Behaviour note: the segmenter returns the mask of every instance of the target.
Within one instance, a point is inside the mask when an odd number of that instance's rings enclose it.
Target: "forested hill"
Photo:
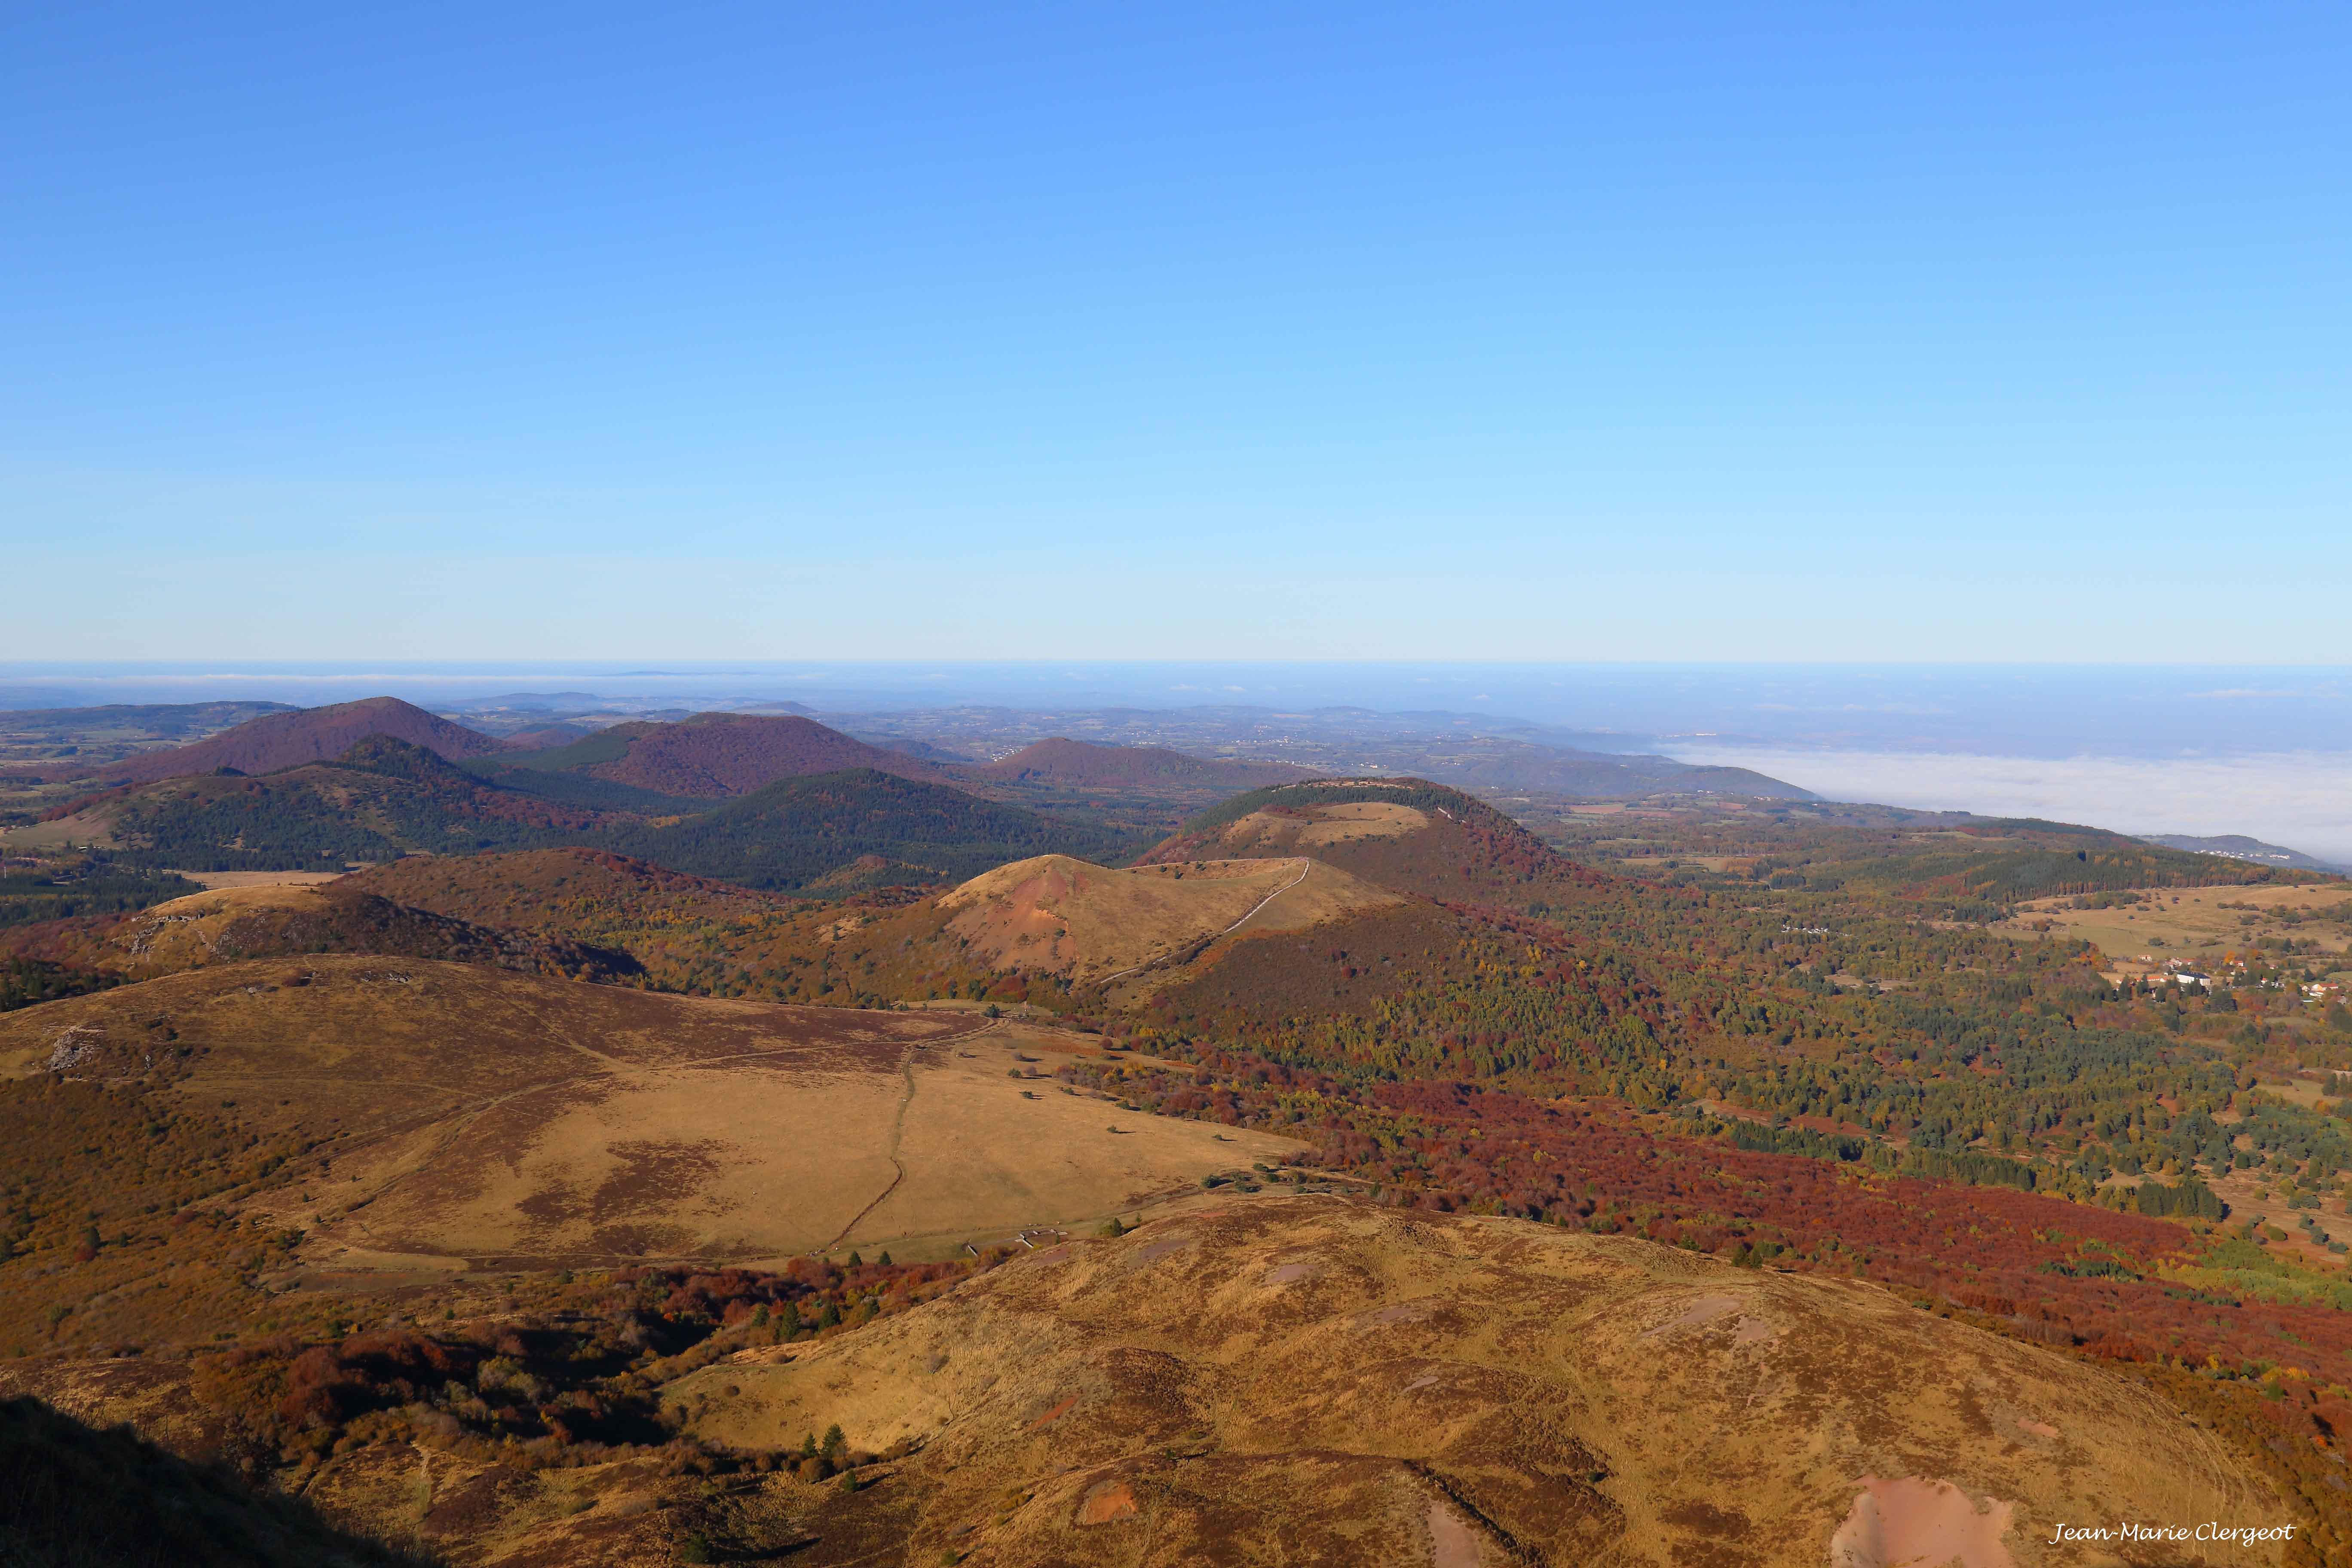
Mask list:
[[[803,889],[859,860],[888,862],[896,870],[883,876],[887,882],[960,881],[1010,860],[1056,852],[1094,859],[1124,857],[1137,847],[1110,831],[973,797],[950,788],[864,768],[779,781],[738,800],[668,825],[608,830],[598,843],[669,868],[764,889]]]
[[[1315,781],[1248,792],[1200,815],[1141,858],[1144,863],[1167,863],[1197,858],[1310,856],[1391,890],[1431,898],[1523,910],[1610,882],[1612,879],[1562,856],[1516,820],[1459,790],[1415,778]]]
[[[523,789],[545,789],[547,776],[583,778],[666,795],[709,800],[744,795],[778,781],[861,768],[930,783],[943,782],[944,774],[928,762],[866,743],[805,717],[709,712],[675,722],[634,722],[616,725],[567,745],[499,758],[475,771]]]
[[[796,889],[846,872],[855,887],[961,880],[992,866],[1043,852],[1125,858],[1139,842],[1083,817],[1052,816],[866,768],[784,780],[721,805],[683,800],[589,778],[582,785],[619,799],[577,801],[499,785],[415,745],[372,735],[337,759],[258,777],[220,773],[130,787],[83,805],[76,821],[117,841],[114,859],[123,866],[205,871],[341,868],[349,862],[387,862],[415,852],[444,854],[576,846],[632,855],[658,866],[762,889]]]

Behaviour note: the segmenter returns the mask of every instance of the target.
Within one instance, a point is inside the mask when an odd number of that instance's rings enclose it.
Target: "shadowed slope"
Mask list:
[[[314,1568],[331,1563],[354,1568],[424,1562],[328,1526],[303,1502],[251,1489],[224,1472],[193,1465],[119,1428],[100,1432],[26,1396],[0,1401],[0,1561],[14,1568]]]

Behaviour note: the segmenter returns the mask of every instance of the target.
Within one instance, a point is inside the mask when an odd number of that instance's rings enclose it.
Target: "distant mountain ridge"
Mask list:
[[[1688,764],[1658,755],[1594,752],[1531,746],[1454,765],[1434,758],[1424,767],[1430,777],[1462,787],[1601,798],[1637,796],[1657,792],[1727,795],[1761,799],[1811,800],[1813,793],[1751,770],[1738,767]]]
[[[2241,835],[2201,837],[2178,834],[2139,835],[2144,841],[2167,847],[2293,869],[2309,869],[2342,873],[2352,872],[2352,868],[2324,861],[2302,852]]]
[[[379,697],[328,706],[269,713],[190,745],[147,753],[106,770],[107,778],[133,784],[231,769],[246,774],[261,774],[339,758],[369,736],[381,735],[423,748],[448,761],[491,756],[505,750],[504,743],[393,697]]]
[[[1152,746],[1109,746],[1058,737],[1039,741],[999,761],[959,771],[995,782],[1036,782],[1084,787],[1129,788],[1152,784],[1243,791],[1318,777],[1315,770],[1288,763],[1203,759],[1168,748]]]

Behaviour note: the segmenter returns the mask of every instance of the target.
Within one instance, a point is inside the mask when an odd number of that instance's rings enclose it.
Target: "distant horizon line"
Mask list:
[[[673,658],[665,662],[684,668],[603,668],[625,663],[617,659],[467,658],[410,660],[318,658],[263,660],[207,658],[83,659],[0,658],[0,679],[13,671],[39,672],[46,676],[111,670],[163,671],[235,678],[248,674],[331,670],[348,679],[378,670],[387,674],[473,670],[558,669],[610,679],[700,679],[733,673],[772,675],[782,669],[895,668],[1434,668],[1455,669],[2017,669],[2145,670],[2200,669],[2352,671],[2352,661],[2096,660],[2063,659],[1674,659],[1632,658],[1494,659],[1423,658],[1230,658],[1182,657],[1066,658],[974,656],[953,658],[782,658],[765,660]]]

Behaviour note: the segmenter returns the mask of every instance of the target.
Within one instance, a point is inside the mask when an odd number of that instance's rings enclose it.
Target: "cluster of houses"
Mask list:
[[[2141,954],[2139,962],[2152,965],[2143,978],[2154,984],[2173,984],[2184,989],[2214,990],[2215,978],[2185,959],[2168,959],[2158,964],[2152,955]],[[2285,989],[2293,983],[2277,979],[2249,981],[2243,977],[2249,966],[2246,959],[2235,954],[2225,954],[2222,966],[2237,973],[2231,983],[2237,986],[2262,989]],[[2294,987],[2305,999],[2317,1004],[2341,999],[2346,988],[2339,981],[2325,980],[2294,984]]]

